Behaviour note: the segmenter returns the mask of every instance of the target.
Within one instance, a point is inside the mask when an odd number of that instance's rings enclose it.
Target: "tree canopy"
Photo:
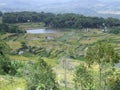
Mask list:
[[[69,13],[61,14],[46,13],[42,12],[41,13],[33,12],[12,12],[10,13],[4,13],[3,18],[3,22],[6,23],[19,23],[34,22],[41,22],[45,23],[46,26],[57,28],[102,28],[104,27],[103,23],[104,24],[109,27],[116,26],[120,26],[120,21],[119,19],[111,18],[107,18],[107,19],[100,17],[93,17],[85,16],[78,14]]]
[[[102,71],[106,71],[107,67],[106,67],[108,64],[112,66],[112,69],[114,67],[115,63],[118,63],[120,58],[119,54],[115,51],[113,47],[109,42],[105,40],[106,41],[98,41],[94,46],[88,47],[87,53],[86,56],[86,62],[88,65],[89,66],[94,64],[92,63],[94,63],[98,64],[99,68],[98,72],[99,70],[99,90],[103,90],[103,80],[104,76],[103,78],[103,73],[105,73],[107,76],[106,72],[104,72]],[[106,78],[107,80],[108,75]]]
[[[58,85],[55,79],[56,79],[56,76],[51,67],[52,66],[50,66],[41,58],[39,58],[39,60],[34,62],[30,62],[25,66],[25,70],[24,68],[22,72],[19,73],[22,75],[23,78],[24,76],[27,81],[28,85],[28,89],[31,90],[58,90]]]
[[[15,25],[11,25],[3,23],[1,24],[0,25],[0,32],[3,33],[25,33],[27,31],[20,30],[20,28],[19,27]]]

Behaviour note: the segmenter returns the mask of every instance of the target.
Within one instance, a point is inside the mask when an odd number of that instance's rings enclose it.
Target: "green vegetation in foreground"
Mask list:
[[[27,85],[27,89],[30,90],[34,90],[38,89],[37,90],[41,89],[46,90],[46,89],[49,90],[51,89],[58,90],[58,83],[57,85],[55,78],[56,80],[56,76],[52,69],[50,65],[49,65],[41,58],[40,58],[35,61],[28,61],[26,62],[18,60],[11,60],[9,59],[10,51],[9,46],[2,40],[0,40],[0,75],[3,75],[8,76],[6,75],[14,76],[10,78],[12,79],[5,82],[2,84],[0,84],[1,90],[7,90],[9,88],[13,90],[14,88],[17,89],[26,90],[26,88],[22,87],[16,85],[17,82],[14,80],[15,76],[17,77],[21,77],[20,78],[25,80],[27,82],[25,83],[24,81],[23,84],[24,85],[28,84]],[[22,82],[18,82],[20,86],[21,83]],[[12,87],[13,83],[15,86]],[[0,78],[2,80],[3,80],[1,76]]]
[[[87,65],[81,64],[79,65],[76,70],[75,74],[75,78],[76,88],[82,88],[83,90],[87,88],[89,90],[118,90],[120,84],[118,79],[118,83],[116,77],[119,78],[120,78],[119,72],[117,72],[117,70],[115,66],[115,63],[119,63],[119,61],[120,57],[118,53],[115,52],[113,47],[109,42],[105,41],[98,41],[94,46],[88,47],[86,54],[86,58],[85,63]],[[98,78],[95,78],[93,74],[95,72],[91,70],[93,69],[91,68],[94,63],[96,63],[97,66],[98,64],[98,69],[96,73],[98,73],[98,75],[96,74],[94,75]],[[115,82],[111,84],[110,82]],[[95,82],[96,80],[96,84]],[[112,80],[113,79],[115,80]],[[119,85],[116,85],[117,84]],[[107,89],[104,89],[105,88]]]

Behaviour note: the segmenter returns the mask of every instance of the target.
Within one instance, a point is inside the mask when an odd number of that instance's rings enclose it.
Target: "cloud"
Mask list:
[[[109,14],[120,15],[120,11],[114,11],[110,10],[112,11],[99,11],[96,13],[103,14]]]
[[[0,6],[6,6],[8,4],[4,3],[0,3]]]

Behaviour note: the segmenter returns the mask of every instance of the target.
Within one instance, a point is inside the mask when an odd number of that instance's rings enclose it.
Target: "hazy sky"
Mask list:
[[[11,2],[9,1],[14,2],[18,1],[29,2],[34,1],[34,2],[38,1],[36,2],[62,2],[73,1],[77,1],[75,0],[0,0],[0,2]],[[112,1],[116,2],[114,1],[120,1],[120,0],[93,0],[96,1],[109,2],[114,2]],[[86,1],[86,0],[76,0],[79,1]],[[91,1],[92,0],[88,0],[87,1]]]
[[[52,3],[59,2],[63,2],[76,1],[81,1],[79,2],[84,1],[82,2],[86,1],[91,2],[91,0],[0,0],[0,4],[1,4],[5,5],[3,4],[10,2],[8,3],[18,2],[22,2],[29,3],[33,2],[46,3]],[[92,1],[97,2],[95,1],[108,2],[113,2],[120,1],[120,0],[92,0]]]

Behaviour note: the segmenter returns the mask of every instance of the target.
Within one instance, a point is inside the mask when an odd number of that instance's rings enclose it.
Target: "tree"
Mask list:
[[[10,51],[10,47],[5,43],[6,42],[0,39],[0,74],[4,74],[15,75],[17,73],[17,69],[21,66],[19,62],[19,64],[12,60],[12,62],[9,58]]]
[[[3,23],[1,24],[0,25],[0,32],[3,33],[16,33],[17,34],[22,33],[26,33],[26,31],[20,30],[20,28],[19,27],[15,25],[11,25]]]
[[[10,70],[10,66],[11,64],[9,59],[9,55],[8,57],[10,49],[8,45],[2,40],[0,38],[0,74],[8,74]]]
[[[84,64],[80,64],[76,69],[75,73],[75,77],[74,80],[76,89],[80,88],[80,90],[94,90],[94,87],[93,78],[91,74],[91,72]]]
[[[110,65],[114,66],[114,64],[118,62],[120,58],[118,54],[119,53],[116,53],[112,45],[109,43],[105,41],[98,41],[95,45],[88,48],[86,56],[86,61],[89,65],[89,66],[94,63],[97,63],[99,66],[99,77],[100,75],[99,80],[100,80],[99,83],[99,87],[100,85],[99,90],[103,90],[102,79],[103,78],[102,75],[103,68],[106,64],[110,64]]]
[[[42,90],[40,89],[45,90],[58,90],[58,84],[57,84],[55,79],[56,77],[55,73],[53,73],[53,71],[49,65],[42,59],[40,58],[39,60],[34,62],[30,62],[27,64],[30,64],[26,66],[26,67],[21,74],[24,74],[21,76],[25,77],[28,83],[28,86],[29,90],[34,90],[38,89],[36,90]]]
[[[0,32],[3,33],[10,31],[9,30],[9,26],[7,24],[3,23],[1,24],[0,25]]]
[[[117,26],[119,26],[120,24],[120,20],[115,18],[110,17],[106,19],[105,22],[108,27]]]

